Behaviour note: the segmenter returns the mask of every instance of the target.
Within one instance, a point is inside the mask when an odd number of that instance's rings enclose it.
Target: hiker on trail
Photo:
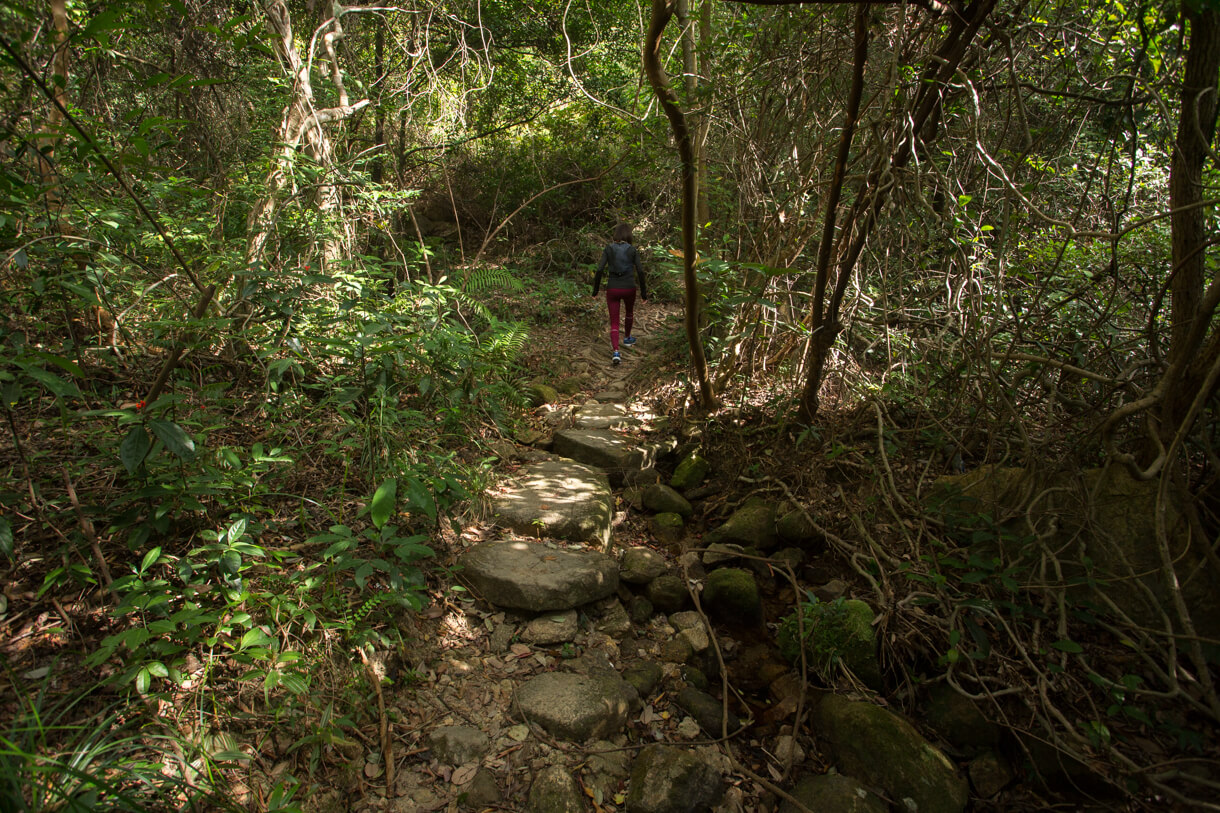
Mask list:
[[[638,252],[632,243],[632,226],[626,223],[618,223],[614,229],[612,242],[606,245],[597,268],[592,295],[596,297],[600,287],[603,270],[610,268],[606,286],[606,297],[610,321],[610,334],[612,350],[612,363],[617,366],[621,361],[619,346],[619,322],[620,302],[625,306],[625,317],[623,345],[629,347],[637,341],[632,335],[636,290],[638,285],[641,301],[647,302],[646,283]]]

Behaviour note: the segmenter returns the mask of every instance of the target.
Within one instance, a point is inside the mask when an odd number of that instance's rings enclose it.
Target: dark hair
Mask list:
[[[632,226],[624,222],[620,222],[615,227],[613,233],[613,240],[617,242],[623,242],[632,243]]]

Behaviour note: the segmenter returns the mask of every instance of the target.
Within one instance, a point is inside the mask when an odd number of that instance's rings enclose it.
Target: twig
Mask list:
[[[389,722],[385,707],[384,697],[380,678],[371,664],[363,647],[359,647],[358,651],[364,666],[367,675],[375,690],[377,699],[380,724],[379,728],[382,751],[382,757],[386,767],[386,792],[387,798],[394,798],[395,772],[395,760],[393,752],[393,742],[390,735]]]
[[[105,558],[101,549],[94,525],[84,513],[68,471],[67,466],[62,466],[61,470],[67,492],[82,532],[88,541],[100,573],[104,589],[110,589],[113,581]]]

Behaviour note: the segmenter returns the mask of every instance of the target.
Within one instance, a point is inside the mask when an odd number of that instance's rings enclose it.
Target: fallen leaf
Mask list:
[[[526,657],[532,653],[532,651],[529,646],[518,643],[510,645],[510,652],[520,658]]]
[[[364,765],[364,775],[369,779],[374,779],[380,776],[383,769],[381,764],[368,762]]]
[[[458,768],[454,771],[451,777],[451,783],[455,785],[462,785],[471,781],[474,777],[479,767],[479,763],[469,763]]]

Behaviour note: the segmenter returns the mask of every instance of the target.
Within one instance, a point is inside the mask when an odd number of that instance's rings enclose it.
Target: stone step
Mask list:
[[[613,509],[613,496],[606,472],[571,460],[549,460],[528,465],[520,471],[506,493],[492,499],[496,523],[525,535],[592,544],[603,549],[609,547]]]

